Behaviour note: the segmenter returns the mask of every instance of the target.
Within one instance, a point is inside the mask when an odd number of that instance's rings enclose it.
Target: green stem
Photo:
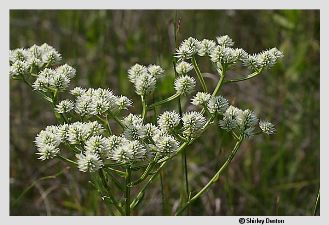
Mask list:
[[[124,213],[122,209],[119,205],[115,198],[114,197],[113,193],[111,192],[111,188],[109,187],[107,181],[106,183],[106,178],[105,178],[103,169],[100,169],[99,172],[100,177],[103,185],[106,191],[109,196],[109,197],[114,205],[121,214],[122,216]]]
[[[185,150],[181,152],[182,159],[181,157],[182,163],[182,170],[184,179],[185,191],[184,189],[185,193],[182,197],[183,197],[182,199],[182,203],[185,204],[189,199],[188,200],[189,194],[189,187],[188,176],[187,161],[186,150]],[[189,214],[188,212],[187,215]]]
[[[320,198],[320,190],[319,188],[317,195],[317,196],[314,207],[313,212],[313,216],[316,216],[318,205]]]
[[[262,71],[262,69],[258,70],[260,71],[256,71],[251,74],[247,75],[246,77],[238,78],[239,79],[225,80],[224,82],[225,84],[228,83],[238,82],[246,80],[251,79],[259,75]]]
[[[144,194],[144,192],[149,185],[154,179],[158,174],[163,167],[171,160],[168,160],[172,158],[181,152],[189,143],[188,142],[184,142],[177,150],[177,152],[169,157],[167,158],[169,159],[163,162],[162,162],[158,169],[156,170],[139,192],[136,197],[131,204],[131,208],[134,208],[137,204],[139,200],[140,199],[141,199]]]
[[[158,102],[154,103],[149,106],[149,108],[153,108],[160,105],[164,104],[173,100],[174,100],[180,96],[178,93],[175,93],[175,94],[169,97]]]
[[[109,135],[112,135],[112,131],[108,121],[107,115],[106,118],[103,118],[98,115],[95,116],[104,124],[107,131]]]
[[[223,83],[226,71],[226,67],[224,66],[222,66],[222,71],[220,75],[220,78],[212,94],[212,97],[216,96],[219,92],[224,82]]]
[[[60,155],[57,155],[57,157],[65,162],[69,163],[75,166],[76,166],[79,164],[67,158]]]
[[[192,62],[194,69],[201,84],[203,91],[207,93],[208,92],[207,87],[202,75],[197,63],[195,58],[193,55],[192,60]]]
[[[141,97],[142,105],[142,118],[144,122],[146,116],[147,110],[147,105],[145,100],[145,96],[142,95]]]
[[[140,183],[146,179],[149,174],[149,173],[152,169],[154,167],[155,163],[154,161],[151,161],[148,165],[147,167],[140,178],[135,181],[131,182],[130,186],[136,185]]]
[[[125,188],[125,214],[126,216],[130,216],[130,190],[131,174],[131,169],[129,165],[126,169],[126,175],[125,179],[126,183]]]
[[[220,176],[226,168],[230,163],[234,157],[238,150],[243,140],[241,137],[236,144],[228,158],[222,166],[206,185],[195,195],[181,208],[177,211],[175,215],[179,215],[182,214],[187,207],[196,200],[204,193],[208,190],[208,188],[218,180]]]
[[[120,125],[120,127],[124,129],[125,127],[125,126],[121,121],[120,119],[115,116],[117,115],[115,115],[111,112],[109,112],[109,114],[111,117],[112,118]]]

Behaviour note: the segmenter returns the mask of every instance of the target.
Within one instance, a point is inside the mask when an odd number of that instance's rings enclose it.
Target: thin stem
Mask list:
[[[145,100],[145,96],[142,95],[141,97],[142,105],[142,118],[144,122],[146,116],[147,110],[147,105]]]
[[[109,114],[111,117],[112,118],[120,125],[120,127],[124,129],[125,127],[125,126],[121,121],[120,119],[115,116],[117,115],[115,115],[111,112],[109,112]]]
[[[222,166],[217,172],[203,188],[195,195],[181,208],[177,211],[175,215],[179,215],[182,214],[187,207],[196,200],[204,193],[208,190],[208,188],[218,180],[220,176],[226,168],[230,163],[234,157],[238,150],[243,140],[244,139],[240,138],[235,145],[235,146],[232,151],[228,158]]]
[[[169,159],[173,158],[175,156],[181,152],[189,144],[188,142],[184,142],[177,150],[177,152],[169,157],[168,156],[168,160],[162,162],[158,169],[157,169],[145,184],[139,192],[134,200],[131,204],[131,208],[133,208],[137,205],[139,201],[142,197],[144,194],[144,192],[149,185],[154,179],[158,174],[163,167],[168,163]]]
[[[189,199],[188,200],[189,196],[189,187],[188,174],[187,161],[186,150],[185,150],[181,152],[182,159],[181,157],[182,163],[182,169],[184,180],[185,190],[185,194],[182,196],[185,197],[181,199],[183,200],[182,203],[185,204]],[[189,214],[188,212],[187,216]]]
[[[319,188],[317,195],[317,196],[313,210],[313,216],[316,216],[318,205],[320,198],[320,190]]]
[[[69,163],[75,166],[79,164],[63,156],[59,155],[57,155],[57,157],[65,162]]]
[[[164,175],[162,169],[160,172],[160,185],[161,191],[162,207],[162,214],[165,215],[166,213],[165,201],[164,190],[163,177]]]
[[[229,83],[238,82],[250,79],[255,77],[259,75],[262,71],[262,69],[258,70],[260,71],[256,71],[251,74],[250,74],[245,77],[240,78],[236,79],[229,80],[225,80],[224,83]]]
[[[135,181],[131,182],[130,186],[136,185],[140,183],[146,179],[149,174],[149,173],[152,169],[154,167],[155,163],[154,161],[151,161],[148,165],[147,167],[140,178]]]
[[[126,169],[126,175],[125,179],[126,183],[125,190],[125,214],[126,216],[130,216],[130,187],[129,185],[131,181],[131,169],[129,165]]]
[[[175,94],[169,97],[158,102],[154,103],[149,106],[149,108],[153,108],[160,105],[164,104],[173,100],[174,100],[180,96],[178,93],[175,93]]]
[[[224,66],[222,66],[222,71],[220,75],[220,78],[212,94],[212,97],[216,96],[219,92],[224,82],[223,83],[226,71],[226,67]]]
[[[197,63],[195,58],[193,55],[192,60],[192,62],[194,69],[201,84],[203,91],[207,93],[208,92],[207,87],[202,75]]]
[[[99,171],[99,175],[101,179],[103,185],[106,191],[109,196],[109,197],[114,205],[121,214],[122,216],[124,213],[122,209],[119,205],[115,198],[114,197],[112,191],[111,193],[111,189],[106,181],[106,180],[103,169],[100,169]]]
[[[112,135],[112,131],[108,121],[107,115],[106,118],[103,118],[98,115],[95,116],[104,124],[107,131],[109,135]]]

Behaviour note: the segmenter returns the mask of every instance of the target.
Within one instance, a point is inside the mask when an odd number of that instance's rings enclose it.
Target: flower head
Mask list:
[[[173,111],[169,112],[170,111],[167,111],[163,113],[158,117],[158,121],[157,121],[160,128],[161,129],[167,131],[171,131],[178,126],[180,121],[180,117],[179,114]]]
[[[186,60],[192,58],[198,51],[200,47],[200,43],[197,39],[190,37],[188,39],[184,40],[181,44],[177,50],[176,48],[176,53],[175,57],[177,57],[179,61]]]
[[[157,146],[157,151],[161,153],[163,155],[169,155],[173,153],[178,149],[179,145],[179,143],[173,136],[166,134],[167,135],[162,135],[161,138],[157,138],[155,142],[156,148]]]
[[[176,66],[176,72],[180,75],[184,75],[191,71],[193,68],[193,66],[191,64],[184,61],[179,62]]]
[[[198,92],[192,100],[191,103],[196,106],[201,106],[199,105],[203,106],[207,105],[208,101],[210,100],[211,96],[209,93],[202,92]]]
[[[107,158],[109,153],[108,142],[107,144],[107,139],[99,135],[95,136],[93,136],[87,140],[84,147],[87,152],[97,153],[99,156]]]
[[[145,158],[147,152],[146,151],[145,147],[139,142],[135,140],[133,141],[128,141],[125,143],[114,149],[113,153],[112,154],[112,158],[116,161],[126,163],[133,163],[133,162],[141,160]]]
[[[177,78],[176,79],[174,83],[174,87],[177,93],[181,95],[187,95],[193,92],[195,88],[196,84],[196,83],[195,79],[189,76],[185,75],[186,76],[181,76]]]
[[[131,67],[128,71],[128,77],[131,82],[134,83],[136,82],[136,78],[140,77],[143,74],[147,74],[148,71],[146,67],[142,65],[138,64],[135,64],[135,65]]]
[[[14,79],[21,78],[28,73],[29,67],[29,65],[24,61],[20,61],[18,60],[14,62],[10,67],[9,73],[10,77]]]
[[[227,35],[222,36],[216,37],[217,41],[220,46],[228,47],[232,47],[234,44],[233,40]]]
[[[38,148],[38,152],[36,154],[41,156],[37,159],[45,160],[54,158],[59,152],[60,151],[59,148],[53,145],[43,145],[42,147]]]
[[[73,110],[74,106],[74,103],[70,100],[64,100],[62,101],[56,106],[55,110],[59,113],[67,113]]]
[[[219,121],[219,126],[223,129],[230,131],[234,129],[239,125],[238,121],[238,117],[242,114],[242,110],[239,109],[231,105],[232,106],[229,106],[223,115],[223,119]]]
[[[144,73],[137,77],[136,77],[135,81],[134,85],[135,84],[136,93],[141,96],[149,95],[149,94],[153,93],[154,90],[156,85],[156,78],[148,73]]]
[[[276,131],[275,126],[271,123],[267,121],[260,121],[259,124],[259,126],[264,133],[270,135],[275,133]]]
[[[203,39],[200,43],[200,47],[198,51],[199,56],[210,55],[212,51],[213,51],[216,46],[216,45],[215,41],[206,39]]]
[[[27,61],[28,57],[28,53],[26,49],[20,48],[14,50],[10,50],[9,55],[9,60],[11,63],[15,63],[17,61]]]
[[[211,98],[208,102],[208,106],[207,104],[208,109],[211,113],[215,113],[222,114],[226,111],[229,106],[228,100],[221,96],[214,96],[216,97],[211,97]]]
[[[84,154],[77,154],[76,156],[78,159],[78,167],[80,171],[85,172],[94,172],[100,169],[103,165],[103,163],[97,153],[93,152],[88,152],[88,151]]]
[[[183,122],[183,135],[188,138],[195,137],[197,137],[203,129],[206,123],[206,118],[199,112],[191,111],[193,112],[188,112],[183,114],[182,120]]]
[[[164,74],[164,71],[160,66],[156,65],[149,65],[147,68],[148,71],[150,75],[156,78],[157,79],[162,78]]]
[[[65,76],[71,79],[74,77],[75,77],[76,73],[76,70],[72,67],[66,64],[63,65],[56,68],[56,72]]]

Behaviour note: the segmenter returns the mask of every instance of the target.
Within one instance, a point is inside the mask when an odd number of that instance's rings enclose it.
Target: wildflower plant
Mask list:
[[[111,89],[74,87],[69,90],[71,81],[76,75],[76,71],[70,64],[59,65],[62,57],[55,49],[47,44],[34,45],[27,49],[20,48],[11,51],[9,56],[10,68],[9,74],[12,79],[23,81],[36,93],[50,103],[59,125],[48,126],[37,134],[35,139],[36,153],[40,160],[61,160],[75,167],[81,172],[90,174],[91,182],[100,194],[102,199],[106,199],[113,215],[130,215],[143,199],[144,194],[163,168],[176,156],[188,154],[187,148],[199,138],[211,125],[224,130],[230,134],[236,143],[228,157],[209,180],[207,184],[193,195],[189,192],[186,165],[184,166],[186,194],[175,215],[182,215],[188,206],[205,193],[218,179],[233,159],[243,141],[261,133],[269,135],[276,133],[274,125],[267,121],[258,119],[257,115],[250,109],[240,109],[236,106],[231,105],[227,99],[219,94],[223,85],[247,80],[258,76],[263,70],[271,68],[283,55],[276,47],[256,54],[250,54],[239,48],[233,48],[234,42],[229,36],[225,35],[212,40],[205,39],[200,41],[191,37],[183,41],[174,54],[174,71],[177,76],[173,84],[175,92],[168,98],[152,103],[150,97],[156,90],[156,86],[167,73],[161,66],[136,64],[127,70],[127,77],[134,87],[136,94],[140,96],[142,109],[141,114],[133,114],[129,112],[134,103],[126,96],[116,96]],[[156,116],[152,124],[149,112],[167,103],[182,98],[188,98],[196,110],[183,112],[179,103],[179,111],[165,111]],[[214,90],[209,90],[197,62],[198,57],[206,57],[218,73],[218,81]],[[233,79],[226,79],[226,73],[239,63],[249,69],[251,74]],[[72,96],[68,99],[61,99],[60,93],[68,91]],[[115,188],[123,195],[115,195]],[[197,90],[197,83],[201,86],[201,90]],[[112,129],[115,122],[117,130]]]

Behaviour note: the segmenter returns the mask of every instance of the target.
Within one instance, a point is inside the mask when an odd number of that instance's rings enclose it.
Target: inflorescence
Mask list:
[[[205,92],[197,92],[191,100],[191,104],[202,111],[190,111],[180,114],[174,111],[165,111],[157,117],[155,123],[147,123],[144,115],[130,114],[125,112],[134,104],[128,97],[115,95],[111,89],[99,89],[76,87],[69,91],[73,98],[57,101],[58,93],[69,89],[70,81],[76,76],[76,69],[66,64],[57,66],[62,57],[55,49],[47,44],[40,45],[34,45],[26,50],[21,48],[10,51],[10,76],[14,79],[24,80],[37,92],[53,103],[55,112],[60,115],[63,120],[61,125],[47,127],[36,136],[35,143],[40,160],[46,160],[61,156],[62,149],[66,149],[76,156],[73,160],[81,172],[94,172],[110,163],[119,163],[123,165],[134,165],[140,162],[163,158],[173,155],[179,149],[183,142],[190,143],[202,134],[205,129],[217,119],[218,127],[232,133],[233,137],[250,138],[258,133],[257,129],[268,135],[275,133],[275,127],[270,122],[259,120],[255,113],[249,109],[243,110],[229,104],[228,100],[222,96]],[[197,88],[197,81],[190,73],[196,66],[191,62],[197,56],[208,57],[219,72],[238,62],[256,72],[272,67],[283,55],[278,49],[274,48],[255,54],[249,54],[242,49],[233,48],[234,43],[230,37],[226,35],[215,38],[217,41],[205,39],[201,41],[191,37],[183,41],[176,51],[177,64],[174,68],[178,75],[173,84],[177,96],[185,97],[194,93]],[[165,75],[164,69],[158,65],[145,65],[136,64],[128,70],[128,79],[134,85],[135,91],[144,101],[155,92],[157,85]],[[116,122],[123,132],[116,134],[112,133],[109,121]]]

